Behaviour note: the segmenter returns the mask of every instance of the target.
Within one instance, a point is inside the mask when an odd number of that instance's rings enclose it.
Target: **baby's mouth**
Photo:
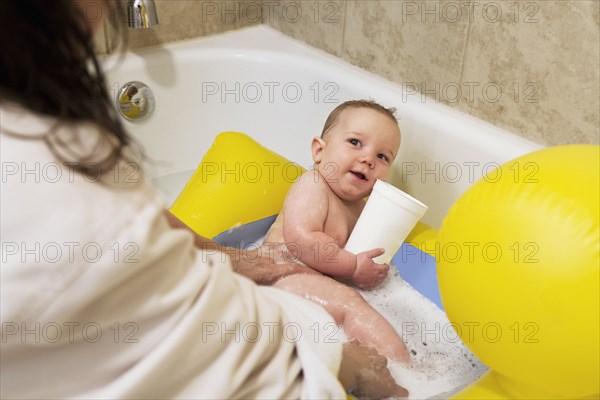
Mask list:
[[[367,181],[367,179],[365,175],[359,172],[351,171],[350,171],[352,174],[362,180]]]

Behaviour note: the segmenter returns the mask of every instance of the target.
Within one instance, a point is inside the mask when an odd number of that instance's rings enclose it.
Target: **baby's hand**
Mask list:
[[[352,282],[361,289],[370,290],[382,282],[387,276],[389,268],[388,264],[378,264],[373,261],[373,258],[380,256],[385,252],[384,249],[375,249],[369,251],[363,252],[356,255],[357,259],[357,266],[351,278]]]

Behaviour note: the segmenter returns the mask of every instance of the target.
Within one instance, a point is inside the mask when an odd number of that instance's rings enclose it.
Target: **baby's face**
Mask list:
[[[322,140],[324,142],[321,149],[313,147],[313,160],[319,164],[319,171],[332,189],[341,199],[348,201],[355,201],[369,195],[377,179],[387,180],[391,165],[395,158],[400,144],[400,132],[397,124],[387,116],[378,111],[367,108],[351,108],[343,111],[339,116],[337,121],[330,129]]]

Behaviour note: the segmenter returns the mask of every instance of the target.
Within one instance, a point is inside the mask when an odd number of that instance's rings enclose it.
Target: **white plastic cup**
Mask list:
[[[409,234],[428,209],[426,205],[399,189],[383,181],[377,180],[365,206],[345,246],[345,250],[356,254],[377,248],[384,248],[386,253],[373,259],[376,263],[389,264],[391,260]]]

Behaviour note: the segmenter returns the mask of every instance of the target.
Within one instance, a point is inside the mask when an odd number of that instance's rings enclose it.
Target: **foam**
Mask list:
[[[387,278],[379,288],[371,291],[360,291],[364,298],[387,319],[401,336],[411,354],[411,367],[398,363],[389,363],[390,371],[398,383],[409,390],[409,399],[447,398],[471,383],[483,374],[487,369],[466,347],[455,333],[445,313],[401,278],[400,274],[392,267]]]

